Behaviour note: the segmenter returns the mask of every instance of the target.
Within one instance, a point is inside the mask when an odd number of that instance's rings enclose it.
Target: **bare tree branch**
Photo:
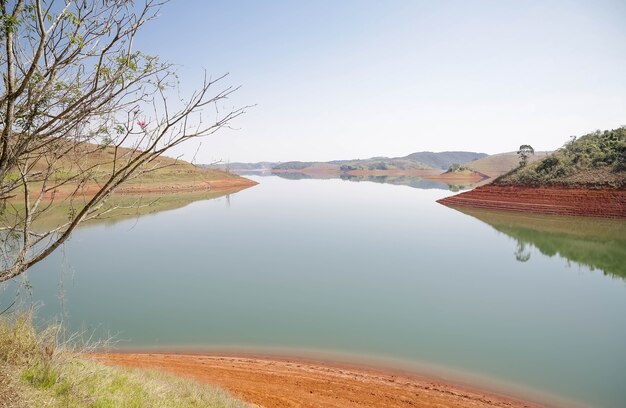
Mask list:
[[[47,257],[66,241],[78,225],[89,219],[109,216],[115,207],[102,206],[116,189],[131,180],[171,165],[160,163],[159,157],[174,147],[189,140],[213,134],[222,128],[230,128],[232,121],[244,113],[246,108],[220,109],[238,87],[220,86],[228,75],[210,79],[206,74],[202,83],[185,103],[169,100],[169,93],[178,80],[173,65],[133,49],[134,40],[141,27],[156,16],[163,1],[147,0],[143,4],[117,0],[99,2],[40,0],[0,0],[0,39],[4,53],[0,54],[0,237],[0,282],[14,278]],[[46,229],[35,228],[36,220],[55,210],[61,203],[69,207],[66,220]],[[212,121],[206,123],[207,108],[214,110]],[[84,162],[86,156],[101,158],[95,162]]]

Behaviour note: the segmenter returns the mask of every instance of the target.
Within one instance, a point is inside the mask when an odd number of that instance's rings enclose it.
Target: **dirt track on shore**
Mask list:
[[[139,368],[152,368],[195,379],[200,382],[226,389],[242,400],[263,407],[382,407],[396,408],[407,407],[445,407],[452,408],[471,407],[536,408],[540,405],[511,398],[399,372],[391,372],[370,368],[283,358],[260,358],[199,355],[118,353],[120,354],[95,354],[91,357],[107,364]]]

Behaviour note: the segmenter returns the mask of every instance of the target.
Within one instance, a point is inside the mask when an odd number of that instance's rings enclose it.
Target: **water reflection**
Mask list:
[[[71,331],[84,330],[120,340],[118,346],[129,349],[193,351],[229,349],[264,350],[306,350],[319,356],[354,355],[404,362],[409,369],[433,366],[461,373],[459,379],[471,379],[475,375],[565,397],[593,407],[625,407],[626,395],[623,386],[626,300],[624,280],[607,278],[586,268],[577,276],[559,258],[541,255],[534,245],[549,253],[567,253],[558,237],[550,238],[549,232],[568,232],[580,253],[596,252],[595,259],[586,263],[599,268],[621,247],[623,253],[604,269],[615,272],[624,262],[624,228],[611,221],[597,231],[601,238],[588,237],[594,227],[577,218],[564,227],[541,217],[538,230],[513,222],[509,213],[500,220],[485,219],[505,233],[501,234],[474,219],[435,203],[449,191],[398,187],[376,183],[351,183],[340,180],[291,181],[270,176],[254,187],[234,195],[230,208],[226,199],[200,201],[174,211],[163,211],[139,220],[129,219],[113,225],[96,224],[80,229],[64,247],[29,272],[33,302],[42,305],[38,315],[44,320],[62,315]],[[0,305],[6,307],[13,301],[13,292],[0,292]],[[527,263],[517,262],[509,234],[519,242],[518,260],[532,256]]]
[[[116,194],[111,197],[103,206],[103,210],[107,210],[106,214],[84,222],[83,225],[106,223],[111,225],[127,219],[136,218],[145,215],[182,208],[196,201],[208,200],[226,196],[228,206],[230,203],[230,195],[242,190],[241,188],[225,190],[183,191],[173,193]],[[67,200],[59,200],[45,204],[50,206],[33,220],[34,227],[41,230],[54,229],[67,222],[68,214],[73,211],[76,204]],[[11,203],[10,209],[0,213],[0,226],[12,225],[17,222],[16,220],[23,216],[24,207],[21,202]]]
[[[558,256],[581,265],[602,271],[607,275],[620,277],[626,280],[626,221],[618,220],[577,217],[550,216],[492,211],[469,208],[455,208],[461,212],[471,216],[490,225],[497,230],[517,240],[518,244],[514,256],[518,262],[527,262],[532,257],[528,247],[535,247],[543,254],[550,257]]]
[[[318,173],[285,172],[272,174],[285,179],[293,180],[312,179],[338,179],[355,182],[370,182],[387,184],[408,186],[413,188],[424,189],[440,189],[454,191],[459,191],[471,188],[474,185],[470,183],[464,184],[449,184],[441,181],[425,179],[421,177],[413,175],[353,175],[345,173],[338,174],[334,173]]]

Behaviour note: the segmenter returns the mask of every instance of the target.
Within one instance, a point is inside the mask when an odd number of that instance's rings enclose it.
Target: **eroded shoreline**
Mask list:
[[[103,363],[128,367],[156,369],[191,378],[203,383],[224,388],[237,397],[252,404],[268,407],[367,407],[375,406],[396,407],[486,407],[533,408],[559,406],[523,400],[496,392],[482,390],[473,386],[448,382],[435,377],[417,375],[406,371],[354,364],[299,358],[243,355],[150,353],[103,353],[89,355]]]
[[[555,187],[526,187],[493,185],[489,184],[472,190],[438,200],[441,204],[451,207],[468,207],[492,210],[496,210],[555,215],[581,216],[607,218],[626,218],[626,190],[616,189],[598,189]]]

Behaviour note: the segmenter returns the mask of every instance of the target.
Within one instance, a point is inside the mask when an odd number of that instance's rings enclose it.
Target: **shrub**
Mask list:
[[[560,161],[558,157],[554,156],[550,156],[539,163],[536,170],[539,173],[544,173],[542,174],[550,173],[555,167],[559,165]]]

